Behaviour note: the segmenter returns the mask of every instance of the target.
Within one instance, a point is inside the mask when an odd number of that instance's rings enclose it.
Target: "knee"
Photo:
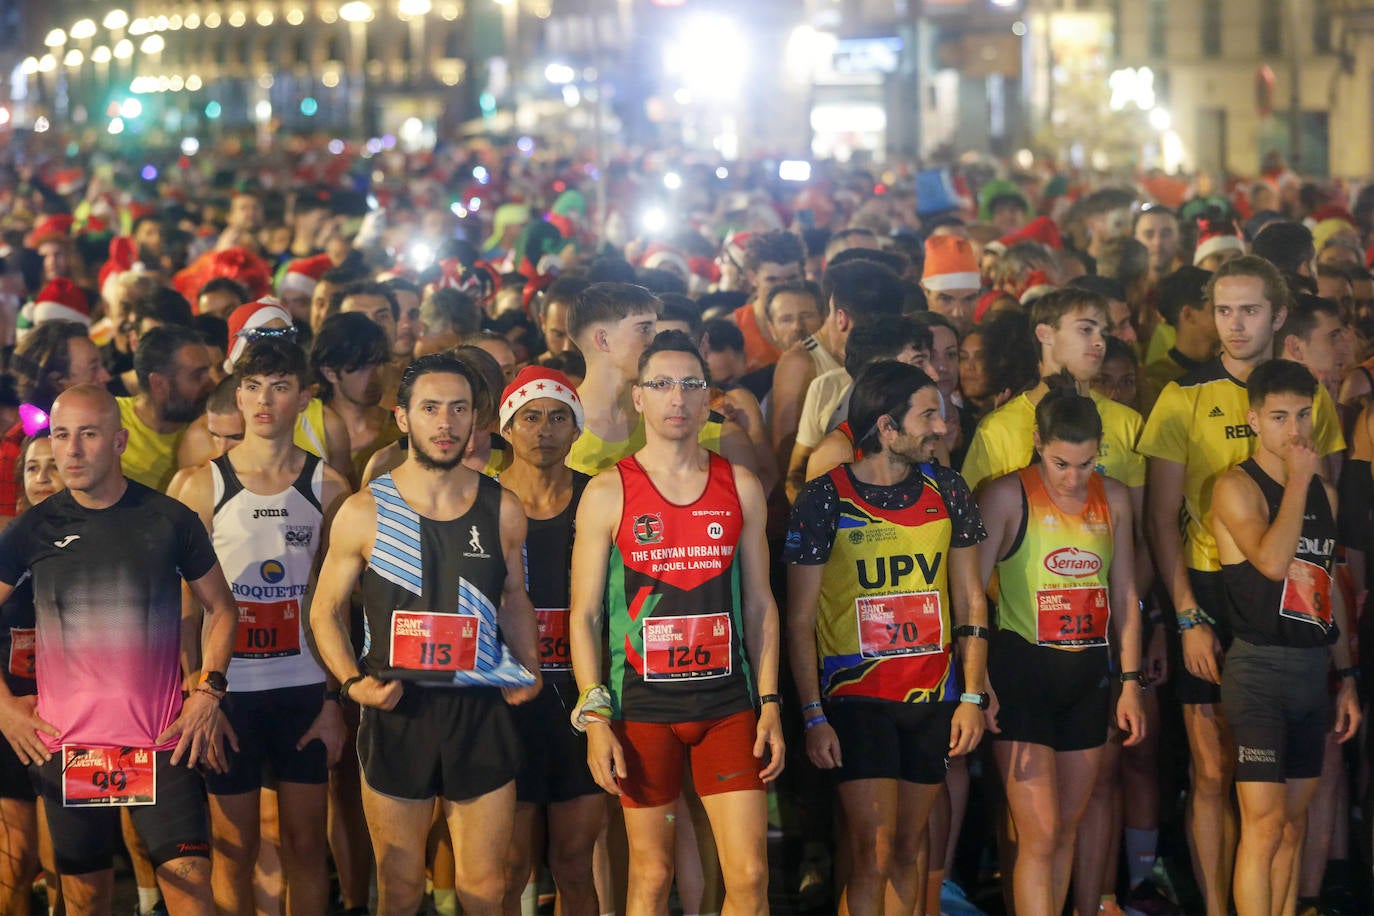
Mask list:
[[[667,892],[674,878],[674,867],[671,860],[658,857],[632,857],[631,872],[634,882],[645,889],[655,893]]]
[[[593,855],[591,843],[584,846],[569,843],[551,844],[548,853],[548,862],[556,883],[560,886],[588,884],[592,882]]]
[[[727,893],[737,897],[746,894],[758,897],[766,895],[768,870],[765,856],[750,855],[738,857],[727,866],[722,863],[722,875],[726,884]]]
[[[893,832],[885,827],[861,835],[853,834],[851,838],[852,866],[854,870],[887,875],[893,866],[895,839]]]
[[[1060,842],[1065,840],[1063,836],[1065,827],[1055,814],[1043,820],[1037,820],[1032,823],[1025,823],[1026,819],[1016,820],[1016,852],[1018,860],[1024,857],[1047,860],[1052,858]],[[1073,840],[1071,834],[1066,841]]]
[[[302,824],[282,822],[280,839],[283,857],[293,862],[309,865],[323,864],[327,857],[327,833],[323,819],[313,823]]]
[[[1273,855],[1287,836],[1291,825],[1286,825],[1284,819],[1280,813],[1242,816],[1241,831],[1241,841],[1258,855],[1269,857]]]
[[[1219,800],[1229,794],[1234,768],[1233,761],[1219,756],[1193,760],[1193,791],[1196,796],[1212,800]]]
[[[894,840],[891,858],[894,873],[900,873],[908,871],[917,866],[928,849],[926,838],[927,833],[925,829],[917,830],[913,828],[900,831]]]

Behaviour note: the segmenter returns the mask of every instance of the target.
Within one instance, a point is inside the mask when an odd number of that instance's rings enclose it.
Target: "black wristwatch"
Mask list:
[[[955,627],[952,634],[957,638],[966,637],[988,640],[990,636],[990,632],[988,628],[976,625],[968,624]]]
[[[974,693],[970,692],[965,692],[960,694],[960,702],[976,703],[980,710],[987,710],[990,705],[990,697],[989,693],[985,692]]]
[[[326,689],[323,694],[323,700],[326,702],[330,702],[341,703],[342,701],[340,690],[336,689]]]
[[[221,693],[227,692],[229,682],[225,674],[219,671],[209,671],[204,673],[203,683],[212,690]]]
[[[1122,671],[1119,676],[1120,683],[1124,684],[1129,681],[1135,681],[1144,686],[1144,677],[1140,671]]]
[[[780,695],[776,694],[768,694],[760,696],[760,706],[771,703],[778,704],[781,709],[782,699]]]

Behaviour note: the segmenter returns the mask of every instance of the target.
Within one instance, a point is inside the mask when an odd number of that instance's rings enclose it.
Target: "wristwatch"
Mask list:
[[[227,692],[228,686],[228,681],[226,676],[223,672],[217,671],[209,671],[204,673],[202,683],[214,691],[221,693]]]
[[[986,692],[980,692],[976,693],[970,692],[965,692],[960,694],[960,702],[976,704],[980,710],[987,710],[990,705],[990,695]]]

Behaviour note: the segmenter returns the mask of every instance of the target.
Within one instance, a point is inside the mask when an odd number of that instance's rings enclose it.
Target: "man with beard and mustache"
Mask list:
[[[509,709],[540,694],[537,619],[525,589],[523,550],[527,524],[519,497],[461,463],[473,423],[474,373],[454,355],[443,353],[418,358],[404,373],[397,395],[396,421],[410,440],[405,462],[345,501],[331,526],[329,547],[310,606],[312,630],[321,659],[341,683],[340,694],[363,707],[358,743],[364,810],[378,862],[379,914],[415,913],[424,897],[426,839],[438,795],[453,841],[458,899],[466,914],[500,914],[505,882],[504,863],[513,828],[522,745]],[[370,640],[360,661],[349,636],[349,602],[355,584],[360,584]]]
[[[783,554],[788,570],[787,644],[804,722],[806,753],[814,766],[835,772],[840,802],[847,818],[852,867],[844,894],[850,912],[880,912],[885,891],[909,911],[925,898],[925,870],[916,864],[929,816],[945,778],[949,758],[970,753],[982,739],[987,698],[988,611],[978,574],[978,544],[987,537],[978,508],[958,472],[931,462],[946,431],[938,385],[922,368],[884,359],[865,368],[854,384],[848,415],[863,456],[807,483],[793,507]],[[952,648],[959,640],[958,664]]]
[[[122,467],[124,475],[155,490],[164,491],[177,469],[177,450],[186,426],[201,415],[214,385],[210,372],[210,356],[200,336],[190,328],[163,324],[141,336],[133,359],[140,394],[117,399],[121,423],[128,432],[128,444],[122,456]]]

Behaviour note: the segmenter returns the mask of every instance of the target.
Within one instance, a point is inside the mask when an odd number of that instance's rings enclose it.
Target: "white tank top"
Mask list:
[[[300,475],[290,487],[275,495],[259,495],[245,488],[237,477],[227,455],[211,462],[214,487],[213,545],[240,612],[232,660],[227,673],[231,692],[249,692],[324,683],[325,675],[307,644],[305,633],[306,594],[313,560],[321,538],[323,461],[315,455],[307,455]]]

